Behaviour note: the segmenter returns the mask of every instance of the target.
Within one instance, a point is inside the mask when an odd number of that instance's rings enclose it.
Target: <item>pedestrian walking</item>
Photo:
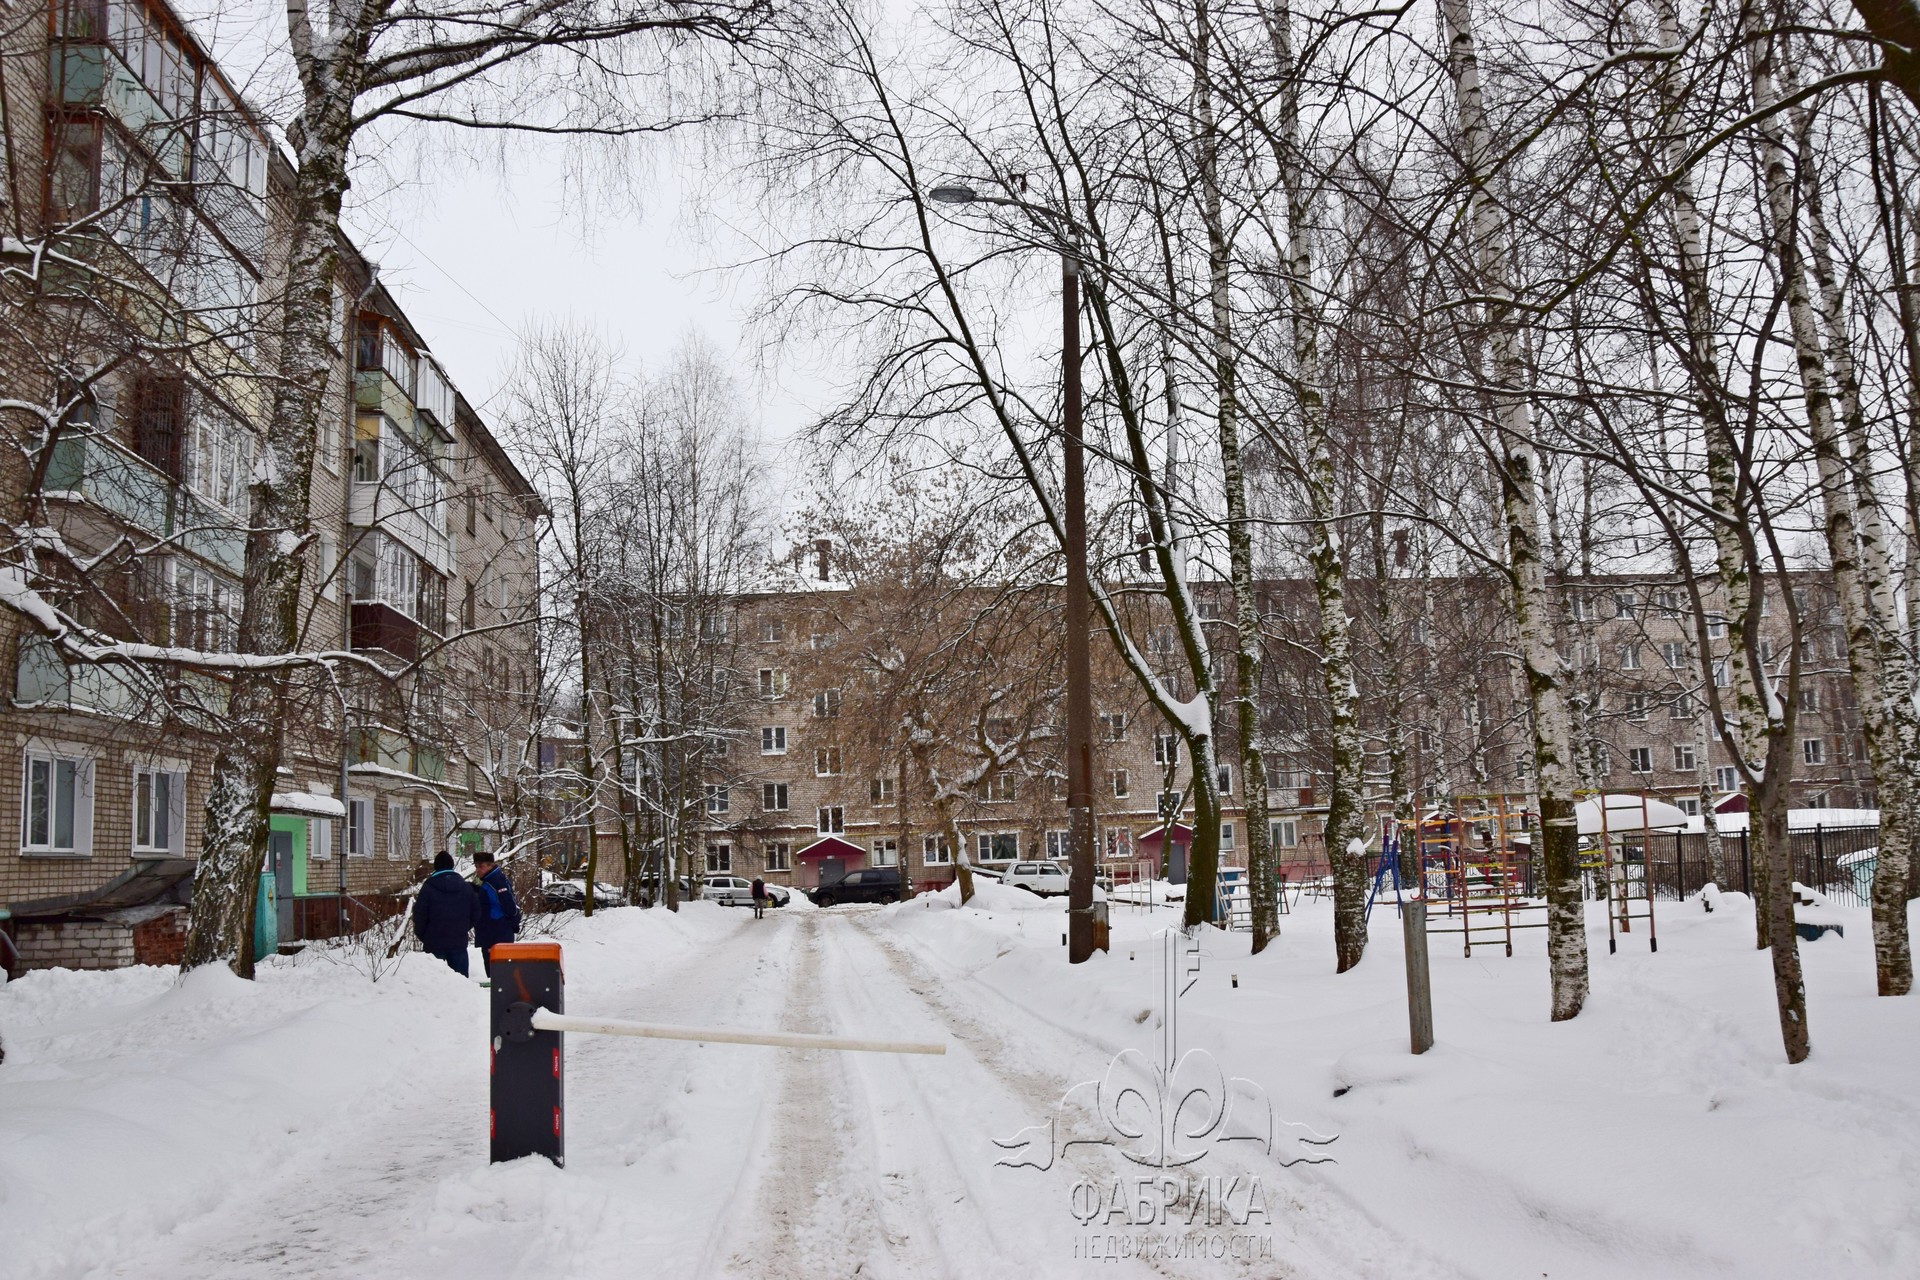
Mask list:
[[[433,869],[419,887],[412,910],[413,928],[424,949],[444,961],[452,969],[463,976],[469,975],[468,938],[480,921],[480,905],[474,894],[455,868],[452,855],[441,851],[434,860]]]
[[[763,918],[768,898],[766,885],[763,879],[756,877],[751,884],[751,895],[755,919]]]
[[[492,853],[483,849],[474,854],[476,882],[473,888],[477,917],[475,940],[482,952],[484,966],[490,978],[490,949],[495,945],[515,940],[521,920],[521,913],[505,870],[498,866]]]

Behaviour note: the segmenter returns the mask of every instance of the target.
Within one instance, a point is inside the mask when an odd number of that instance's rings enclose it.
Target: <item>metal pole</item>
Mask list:
[[[1094,945],[1093,899],[1094,853],[1091,780],[1093,720],[1090,661],[1090,590],[1088,576],[1079,314],[1079,260],[1073,253],[1062,253],[1063,400],[1066,590],[1065,609],[1067,701],[1069,889],[1069,962],[1077,964],[1090,958]]]

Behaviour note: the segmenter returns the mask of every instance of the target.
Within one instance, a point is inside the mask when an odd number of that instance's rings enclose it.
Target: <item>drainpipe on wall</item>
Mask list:
[[[341,704],[342,724],[339,778],[339,797],[343,812],[337,841],[339,929],[341,937],[348,933],[348,835],[353,816],[349,787],[352,746],[351,706],[343,696]],[[351,650],[351,555],[353,551],[351,505],[353,454],[351,450],[340,461],[344,468],[340,550],[336,565],[341,584],[343,650]],[[379,282],[380,265],[368,260],[369,280],[356,299],[348,317],[345,339],[347,440],[357,442],[357,361],[358,315]]]

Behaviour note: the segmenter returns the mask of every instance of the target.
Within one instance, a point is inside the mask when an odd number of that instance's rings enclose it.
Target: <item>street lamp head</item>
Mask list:
[[[943,185],[934,187],[928,193],[931,199],[937,202],[951,204],[965,204],[977,200],[977,193],[970,187],[963,185]]]

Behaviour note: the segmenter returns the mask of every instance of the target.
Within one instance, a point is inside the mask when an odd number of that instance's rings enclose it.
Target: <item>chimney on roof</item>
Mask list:
[[[821,538],[814,541],[814,555],[817,580],[825,582],[831,578],[831,543],[829,539]]]

